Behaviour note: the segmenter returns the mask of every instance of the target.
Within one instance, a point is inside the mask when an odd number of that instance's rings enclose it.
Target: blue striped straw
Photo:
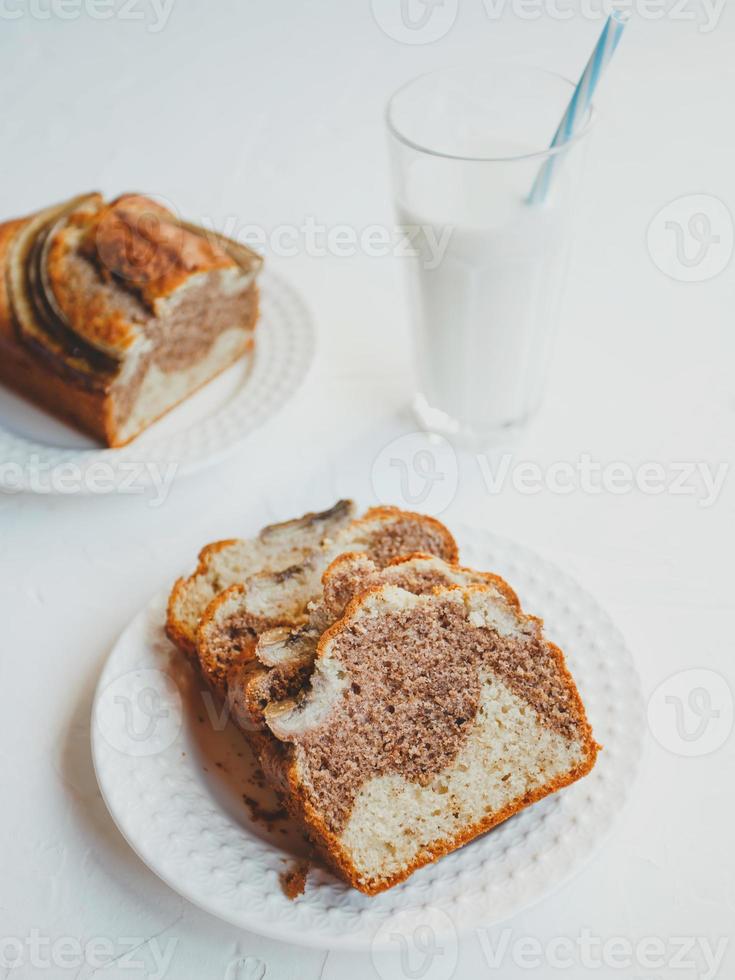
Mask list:
[[[600,78],[610,61],[629,18],[628,12],[613,11],[608,18],[597,43],[583,72],[551,143],[551,149],[564,144],[573,136],[587,115]],[[529,203],[542,203],[546,198],[549,185],[558,154],[549,156],[538,173],[528,199]]]

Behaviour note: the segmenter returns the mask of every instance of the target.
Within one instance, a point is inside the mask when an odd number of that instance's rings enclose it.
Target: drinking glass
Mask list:
[[[386,114],[398,218],[411,245],[406,265],[417,377],[414,407],[421,425],[476,445],[490,444],[510,435],[527,421],[541,401],[566,273],[572,223],[587,139],[595,115],[590,108],[576,134],[561,147],[548,147],[574,90],[574,83],[549,71],[518,66],[491,64],[447,69],[420,76],[399,89],[389,101]],[[529,203],[529,193],[543,167],[548,181],[544,199]]]

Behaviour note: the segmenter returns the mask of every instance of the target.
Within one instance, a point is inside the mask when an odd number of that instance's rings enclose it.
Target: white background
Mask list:
[[[248,955],[264,962],[267,979],[341,980],[403,975],[389,958],[377,971],[369,955],[300,950],[236,931],[188,905],[144,868],[115,830],[98,793],[90,763],[88,724],[94,684],[117,634],[148,597],[190,566],[199,546],[329,502],[335,488],[372,501],[371,472],[390,490],[383,447],[413,426],[408,412],[410,353],[398,258],[299,254],[269,261],[300,289],[318,319],[319,351],[314,371],[294,401],[227,463],[175,484],[163,507],[152,507],[149,496],[51,498],[0,494],[2,742],[0,937],[96,937],[177,940],[170,978],[258,980],[260,967],[232,965]],[[67,0],[66,15],[40,19],[23,0],[4,0],[0,22],[0,216],[11,217],[92,187],[111,194],[135,188],[163,194],[191,219],[275,227],[312,217],[326,226],[392,224],[382,106],[394,87],[422,70],[472,59],[506,58],[578,74],[602,24],[591,17],[522,19],[510,7],[496,20],[480,0],[460,0],[456,22],[436,43],[407,45],[378,27],[368,1],[176,0],[161,31],[148,0],[129,8],[145,18],[96,20]],[[580,226],[548,393],[542,413],[515,449],[514,461],[575,463],[584,452],[601,462],[732,463],[735,422],[735,268],[729,259],[726,225],[715,227],[724,272],[703,282],[681,282],[661,272],[647,250],[647,227],[662,206],[685,195],[712,195],[735,211],[735,143],[733,136],[735,14],[729,9],[707,33],[705,6],[689,0],[691,19],[633,17],[599,101],[603,113],[589,153]],[[486,526],[546,554],[583,582],[612,614],[628,639],[648,696],[673,673],[694,667],[714,670],[733,687],[735,475],[729,473],[717,502],[705,508],[701,487],[693,494],[520,492],[509,479],[500,492],[489,493],[475,457],[460,453],[456,493],[442,517]],[[615,833],[584,872],[550,898],[507,923],[515,938],[579,937],[586,928],[599,939],[657,937],[671,950],[675,937],[729,938],[735,918],[735,869],[732,833],[734,736],[697,758],[678,753],[672,712],[648,734],[642,776]],[[493,972],[474,934],[462,940],[456,977],[547,977],[549,967],[523,968],[509,957]],[[702,970],[620,966],[610,956],[597,977],[696,977]],[[12,970],[15,978],[92,976],[90,967]],[[100,977],[149,976],[118,964],[97,972]],[[553,974],[575,978],[587,972],[580,959]],[[733,975],[735,948],[729,948],[719,976]],[[446,977],[442,958],[429,976]],[[673,215],[686,225],[686,201]]]

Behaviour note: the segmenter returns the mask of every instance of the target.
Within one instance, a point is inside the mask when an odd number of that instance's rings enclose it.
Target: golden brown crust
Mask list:
[[[196,568],[190,576],[177,580],[169,597],[166,628],[167,635],[181,650],[191,656],[196,656],[196,630],[192,634],[176,612],[177,605],[184,600],[186,590],[192,586],[198,578],[204,577],[208,574],[213,556],[224,549],[240,543],[242,539],[229,539],[207,545],[200,551]],[[259,533],[258,538],[265,541],[274,530],[281,532],[287,529],[305,525],[314,520],[323,519],[339,510],[350,516],[353,506],[351,501],[341,500],[326,512],[309,512],[298,518],[265,526]]]
[[[446,564],[455,572],[479,575],[490,585],[494,586],[499,593],[506,599],[511,606],[520,611],[520,603],[516,593],[504,579],[494,573],[475,570],[458,564],[457,560],[447,560]],[[417,559],[431,559],[437,557],[426,553],[417,552],[413,554],[399,557],[390,562],[388,567],[399,566]]]
[[[371,507],[360,520],[365,521],[377,518],[389,517],[400,515],[405,518],[418,519],[432,527],[444,541],[446,551],[440,557],[451,563],[457,563],[459,556],[459,550],[455,539],[447,527],[436,518],[421,513],[404,510],[396,506],[386,505]]]
[[[600,746],[591,739],[585,743],[586,753],[584,761],[578,766],[519,798],[504,808],[452,837],[433,842],[405,868],[391,877],[365,882],[360,878],[358,870],[344,850],[338,837],[332,833],[310,803],[297,777],[293,763],[288,767],[288,782],[290,794],[286,796],[286,804],[291,814],[306,825],[310,837],[330,864],[350,885],[368,896],[374,896],[395,886],[408,878],[418,869],[432,863],[485,833],[527,807],[571,784],[588,774],[594,766]]]
[[[85,218],[91,228],[96,216],[88,212],[83,216],[71,216],[67,227],[62,227],[52,236],[48,246],[46,269],[49,284],[58,307],[71,327],[77,334],[97,347],[121,353],[132,346],[136,337],[136,331],[131,318],[112,306],[109,290],[100,283],[100,288],[91,293],[79,291],[69,275],[69,260],[78,242],[75,238],[81,218]]]
[[[21,218],[0,224],[0,337],[8,343],[15,341],[15,326],[8,286],[7,271],[9,250],[16,235],[28,222],[29,218]]]
[[[113,410],[108,396],[103,393],[88,391],[81,387],[73,386],[37,360],[16,343],[8,344],[0,337],[0,382],[35,405],[109,446],[116,446],[114,435]]]
[[[185,591],[192,581],[200,575],[205,575],[208,570],[212,555],[238,543],[238,539],[225,539],[207,545],[199,551],[197,567],[191,576],[179,578],[174,585],[168,599],[165,631],[170,640],[182,651],[197,662],[196,635],[190,633],[186,625],[178,614],[177,607],[183,601]]]
[[[181,599],[188,582],[187,578],[179,577],[175,582],[167,600],[167,613],[165,627],[165,633],[178,649],[192,659],[196,659],[196,643],[190,639],[189,635],[178,615],[177,606]]]
[[[111,404],[103,392],[87,390],[80,386],[74,386],[40,361],[20,342],[8,286],[9,262],[9,251],[16,236],[35,216],[31,216],[0,224],[0,381],[24,397],[107,444],[113,432]]]
[[[168,209],[141,194],[127,194],[121,196],[99,211],[90,222],[85,237],[86,250],[108,274],[120,278],[138,293],[151,310],[155,309],[157,300],[167,297],[194,275],[237,265],[228,253],[215,242],[201,234],[196,234],[177,221]]]

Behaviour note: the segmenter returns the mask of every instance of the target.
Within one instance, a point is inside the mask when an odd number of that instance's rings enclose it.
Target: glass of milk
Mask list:
[[[392,96],[386,112],[399,223],[406,228],[406,264],[417,373],[416,412],[423,427],[450,435],[472,445],[487,445],[513,435],[531,417],[541,400],[565,277],[571,228],[585,146],[594,114],[590,112],[574,138],[558,150],[548,147],[574,90],[573,83],[553,73],[517,66],[493,64],[441,70],[414,79]],[[541,203],[529,204],[527,198],[542,166],[552,167],[547,196]]]

